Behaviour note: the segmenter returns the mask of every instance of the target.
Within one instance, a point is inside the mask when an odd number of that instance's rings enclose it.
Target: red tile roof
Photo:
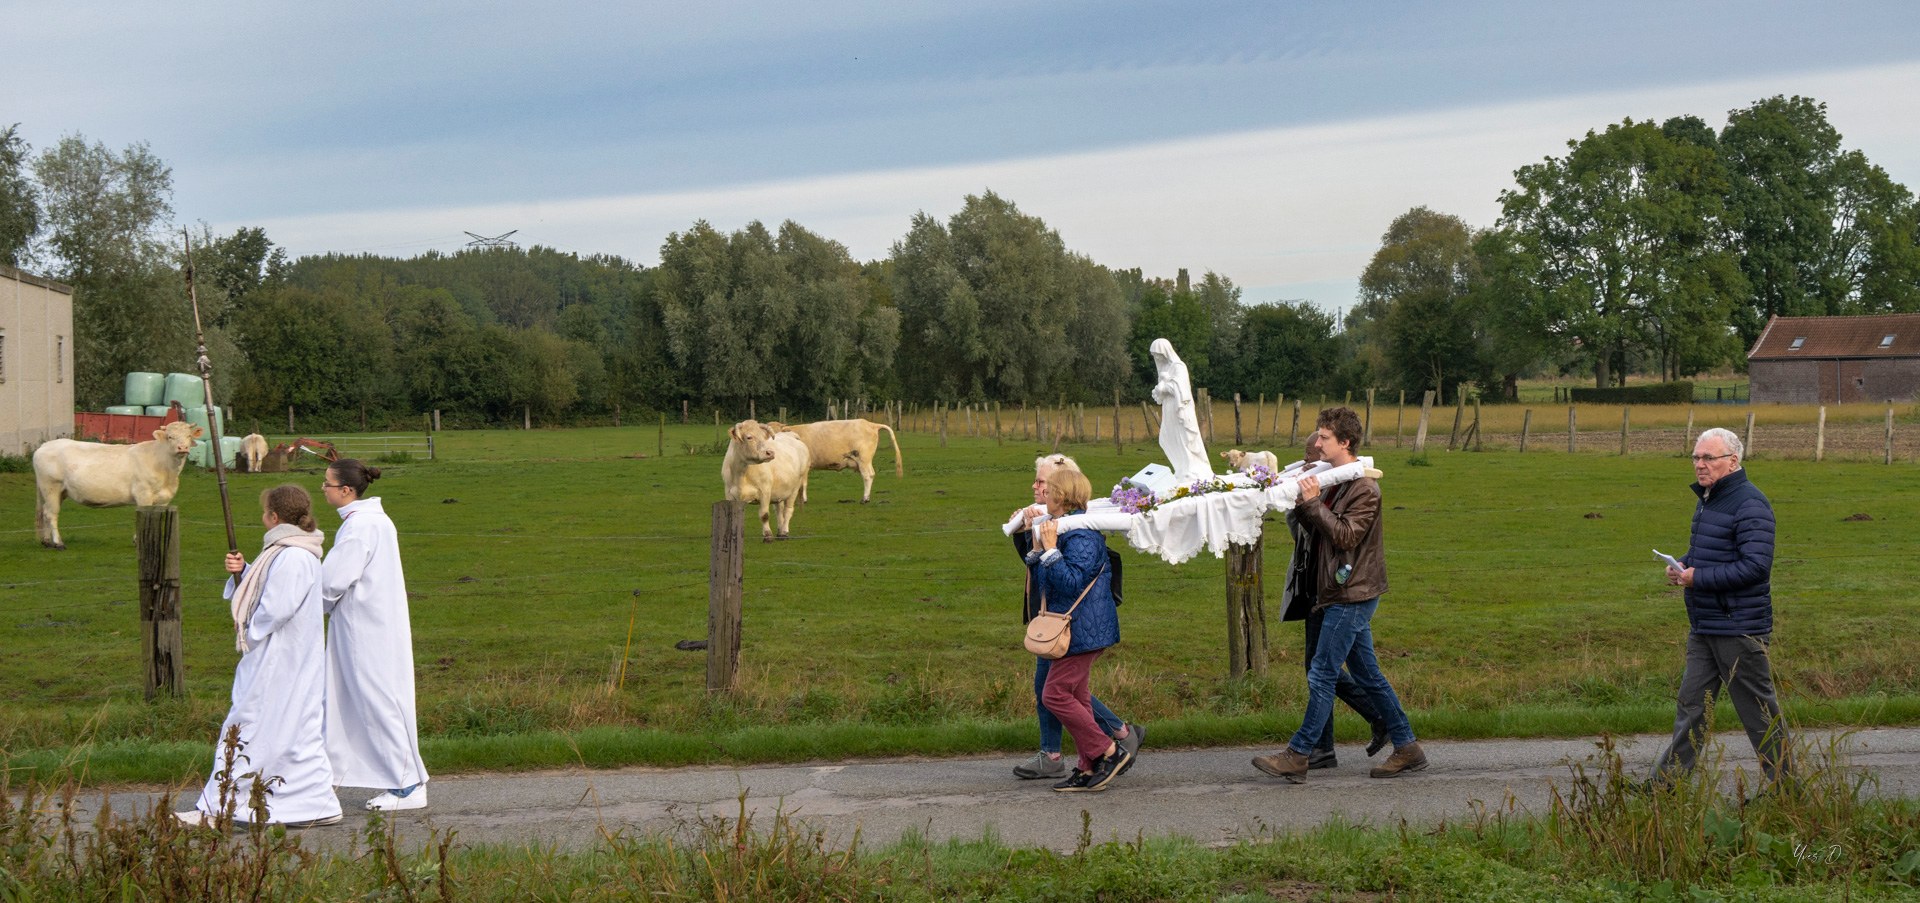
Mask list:
[[[1799,317],[1773,317],[1748,354],[1749,360],[1787,360],[1801,358],[1847,358],[1920,357],[1920,313],[1880,315]],[[1882,345],[1888,335],[1894,337],[1889,345]],[[1796,340],[1802,341],[1798,348],[1793,347]]]

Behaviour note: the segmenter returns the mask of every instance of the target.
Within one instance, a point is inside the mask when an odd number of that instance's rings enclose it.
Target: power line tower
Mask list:
[[[508,250],[517,249],[517,243],[509,240],[510,236],[517,233],[517,229],[497,236],[487,237],[468,231],[463,232],[473,240],[465,246],[470,249],[503,249]]]

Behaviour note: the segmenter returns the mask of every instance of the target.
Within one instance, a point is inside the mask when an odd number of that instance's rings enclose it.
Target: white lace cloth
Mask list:
[[[1165,502],[1141,514],[1128,514],[1106,498],[1094,499],[1086,513],[1060,517],[1060,530],[1087,528],[1124,535],[1135,549],[1155,555],[1174,565],[1193,559],[1203,549],[1221,558],[1230,544],[1251,544],[1259,538],[1266,513],[1291,511],[1298,499],[1300,478],[1315,478],[1323,489],[1361,477],[1374,465],[1371,457],[1363,457],[1339,468],[1320,464],[1300,470],[1289,470],[1274,487],[1262,489],[1241,473],[1223,477],[1240,488],[1185,497]],[[1011,536],[1023,518],[1017,513],[1002,529]]]

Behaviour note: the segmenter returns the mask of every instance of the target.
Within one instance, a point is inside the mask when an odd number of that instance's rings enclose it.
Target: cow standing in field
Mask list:
[[[809,470],[830,470],[857,469],[863,480],[862,504],[870,501],[874,472],[873,460],[877,450],[880,431],[886,429],[895,454],[897,478],[904,475],[903,461],[895,434],[890,426],[861,419],[827,421],[798,425],[772,424],[775,428],[796,434],[809,450]],[[807,501],[806,486],[802,485],[802,501]]]
[[[242,456],[246,463],[246,471],[250,473],[259,473],[268,452],[268,445],[264,437],[256,433],[252,433],[243,438],[241,446]]]
[[[1271,452],[1265,451],[1244,452],[1236,448],[1222,453],[1222,457],[1227,461],[1229,472],[1250,473],[1254,466],[1263,465],[1276,474],[1280,472],[1277,457]]]
[[[787,539],[794,508],[800,503],[808,469],[808,447],[794,433],[777,431],[768,425],[750,419],[739,422],[729,432],[729,443],[721,469],[727,501],[759,502],[764,541],[771,542],[775,538],[768,511],[778,505],[778,538]]]
[[[64,550],[57,523],[60,504],[63,497],[90,507],[167,505],[178,491],[179,476],[195,439],[204,434],[200,427],[177,420],[154,432],[151,440],[128,446],[54,439],[40,446],[33,455],[37,491],[36,530],[42,545]]]

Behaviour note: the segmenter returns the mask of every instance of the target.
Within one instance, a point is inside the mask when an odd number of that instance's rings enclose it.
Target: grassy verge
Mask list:
[[[705,637],[710,508],[721,492],[711,426],[674,427],[662,442],[656,427],[440,434],[439,461],[395,464],[378,487],[401,530],[412,606],[422,732],[435,771],[544,765],[756,761],[1017,750],[1031,745],[1031,660],[1017,646],[1020,569],[996,526],[1024,497],[1037,442],[905,433],[906,479],[893,477],[884,451],[871,505],[859,505],[857,476],[817,473],[789,543],[748,543],[743,675],[732,698],[712,701],[703,691],[705,653],[677,650],[676,642]],[[1382,447],[1391,587],[1374,626],[1384,665],[1424,736],[1575,736],[1665,728],[1682,662],[1685,613],[1647,550],[1682,548],[1693,501],[1688,464],[1669,455],[1468,454],[1429,450],[1425,467]],[[89,744],[88,780],[185,780],[206,774],[235,661],[219,563],[224,540],[213,476],[188,473],[181,492],[187,691],[182,699],[144,701],[129,510],[65,508],[66,553],[41,550],[32,539],[32,475],[0,473],[0,508],[19,518],[1,534],[0,747],[47,769]],[[1920,474],[1911,464],[1761,460],[1749,469],[1778,509],[1776,675],[1794,718],[1808,724],[1912,724],[1920,694],[1920,582],[1908,564],[1920,530],[1912,505]],[[1272,623],[1266,675],[1236,682],[1226,677],[1223,565],[1204,557],[1176,568],[1129,551],[1122,642],[1096,672],[1096,690],[1126,716],[1156,724],[1157,743],[1259,742],[1287,732],[1305,703],[1297,626]],[[1109,483],[1159,454],[1155,448],[1067,445],[1097,482]],[[254,497],[281,475],[231,477],[243,547],[259,542]],[[1290,549],[1283,530],[1269,529],[1263,553],[1273,595]],[[318,475],[291,475],[313,489]]]
[[[1009,848],[991,838],[935,844],[913,836],[881,848],[837,844],[783,811],[757,821],[743,801],[736,816],[689,816],[674,830],[643,834],[608,824],[600,842],[584,850],[461,846],[450,833],[402,842],[391,825],[375,817],[346,852],[305,850],[298,835],[275,828],[184,828],[162,804],[143,817],[74,823],[74,784],[14,786],[0,770],[0,892],[6,899],[195,901],[256,899],[503,900],[653,900],[1124,901],[1371,899],[1514,901],[1911,899],[1920,888],[1920,804],[1880,800],[1832,747],[1801,750],[1801,779],[1752,798],[1709,756],[1687,782],[1651,791],[1629,782],[1618,755],[1604,745],[1598,755],[1572,767],[1545,813],[1522,813],[1509,802],[1480,806],[1469,820],[1419,829],[1331,823],[1313,831],[1278,835],[1262,830],[1225,848],[1174,839],[1097,842],[1085,813],[1078,838],[1062,837],[1059,850]]]

